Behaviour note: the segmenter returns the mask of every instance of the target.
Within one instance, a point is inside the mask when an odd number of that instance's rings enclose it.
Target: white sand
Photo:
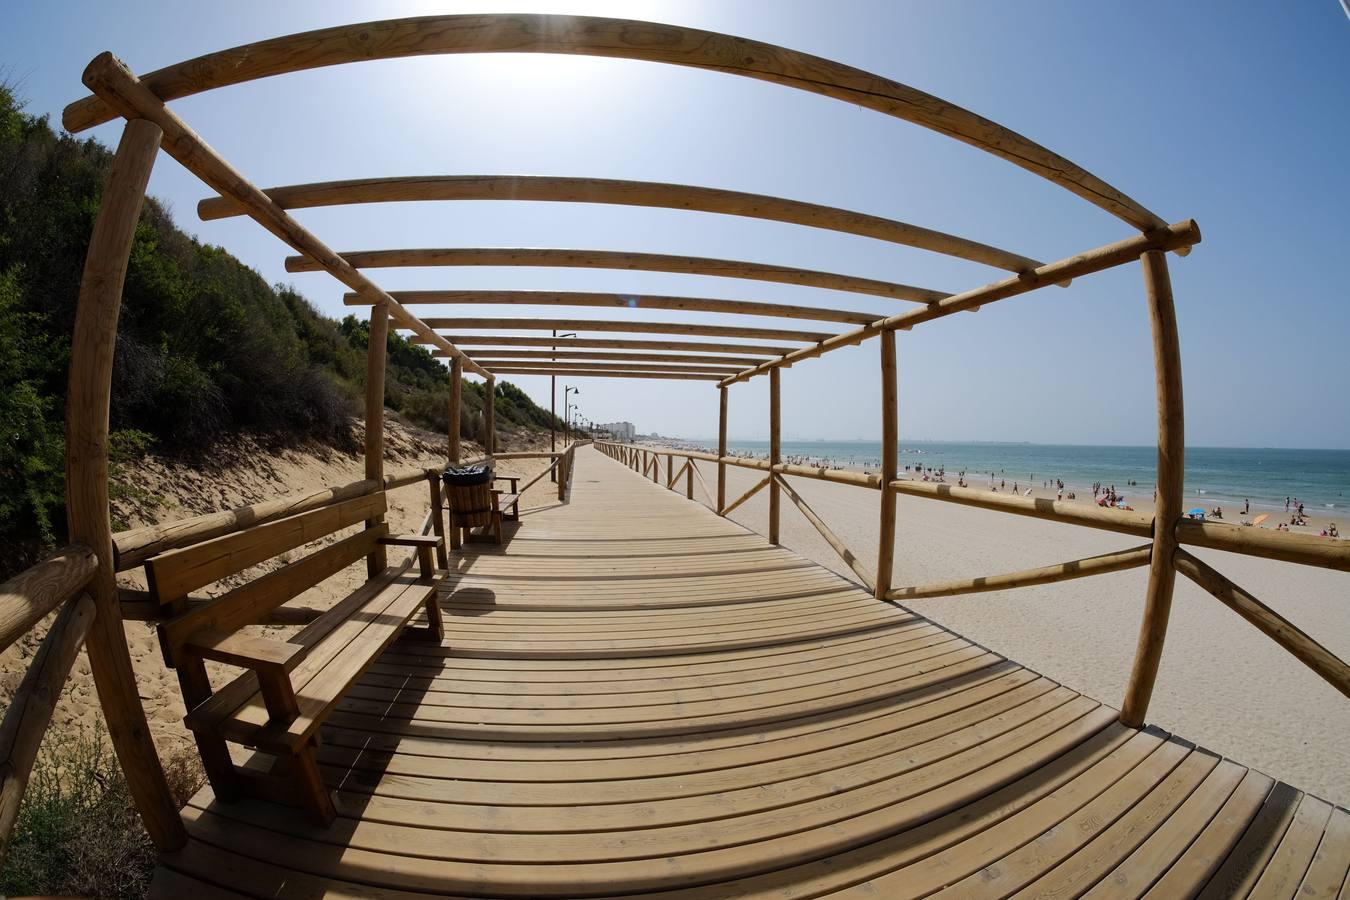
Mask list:
[[[1149,722],[1336,803],[1350,803],[1350,702],[1306,667],[1185,578],[1179,576],[1161,670],[1148,715]],[[1052,585],[912,602],[915,611],[1080,692],[1119,708],[1131,668],[1148,571],[1138,569]],[[1141,545],[1142,539],[924,499],[900,496],[898,512],[895,587],[1015,571]],[[1342,658],[1350,658],[1350,574],[1195,548],[1193,552],[1274,608]],[[792,486],[868,568],[875,568],[879,495],[867,489],[796,478]],[[780,531],[784,545],[852,579],[853,573],[784,495]],[[767,522],[767,488],[731,514],[734,520],[762,534]],[[762,477],[762,473],[729,467],[727,497],[731,502]],[[699,463],[706,482],[716,490],[716,464]],[[696,481],[696,497],[705,499]]]

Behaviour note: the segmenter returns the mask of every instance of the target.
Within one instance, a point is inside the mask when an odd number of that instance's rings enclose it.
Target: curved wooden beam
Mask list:
[[[1135,201],[1077,165],[1013,131],[951,103],[898,82],[827,59],[765,43],[697,29],[623,19],[554,15],[483,15],[419,16],[341,26],[276,38],[210,54],[148,73],[144,80],[161,99],[168,100],[270,76],[357,61],[459,53],[551,53],[619,58],[688,66],[766,81],[833,98],[905,120],[977,147],[1051,181],[1146,232],[1167,223]],[[73,134],[111,119],[117,114],[96,97],[86,97],[67,106],[62,122]]]
[[[129,651],[117,590],[110,520],[108,438],[111,385],[117,329],[129,259],[151,171],[166,135],[156,123],[135,117],[127,122],[111,165],[89,241],[71,338],[66,427],[66,508],[69,541],[90,547],[98,558],[98,568],[86,587],[97,613],[84,641],[102,712],[136,809],[155,846],[162,851],[180,849],[188,838],[151,735]]]
[[[581,268],[660,272],[753,280],[813,287],[926,303],[935,302],[948,295],[942,292],[903,284],[839,274],[759,263],[697,257],[638,252],[541,248],[426,248],[344,252],[340,254],[355,268],[467,266]],[[294,273],[323,271],[319,265],[304,255],[286,257],[286,271]]]
[[[647,364],[637,363],[569,362],[563,361],[555,362],[547,360],[506,360],[494,361],[490,360],[482,363],[490,372],[506,368],[518,370],[535,369],[563,371],[569,370],[582,371],[652,371],[672,373],[689,373],[722,375],[733,374],[738,370],[734,367],[706,365],[682,365],[666,363]]]
[[[652,333],[754,338],[815,343],[831,338],[832,334],[824,333],[748,327],[677,323],[664,323],[634,320],[594,320],[514,318],[429,318],[422,321],[431,329],[478,329],[586,331],[636,333]]]
[[[884,317],[884,314],[752,301],[639,294],[592,292],[514,290],[496,291],[473,290],[419,290],[415,291],[394,291],[389,294],[401,304],[488,305],[513,305],[677,310],[837,322],[859,325],[870,323]],[[345,306],[373,305],[369,296],[348,292],[344,297]]]
[[[645,372],[627,371],[605,371],[557,370],[553,369],[545,370],[501,368],[493,370],[496,375],[538,375],[545,376],[552,375],[571,378],[578,377],[630,378],[649,379],[717,381],[722,377],[718,375]]]
[[[459,176],[417,176],[359,179],[275,187],[264,193],[282,209],[388,202],[486,200],[587,203],[677,209],[740,216],[841,232],[950,255],[1015,272],[1029,271],[1040,265],[1036,260],[952,235],[877,216],[788,199],[699,186],[598,178],[514,175],[467,175]],[[242,215],[243,211],[231,197],[222,196],[199,201],[198,212],[203,221]]]
[[[462,334],[446,336],[457,346],[528,347],[614,349],[750,354],[760,355],[764,354],[781,355],[790,352],[795,348],[771,345],[715,343],[693,341],[617,339],[611,338],[567,338]],[[441,351],[434,351],[433,356],[444,358],[451,355]],[[416,343],[419,339],[409,339]]]
[[[593,352],[561,350],[537,350],[518,349],[494,351],[470,351],[465,354],[486,366],[492,366],[495,359],[527,359],[652,362],[717,364],[735,366],[739,372],[741,367],[754,364],[755,360],[749,357],[729,356],[650,353],[607,352],[599,351]]]

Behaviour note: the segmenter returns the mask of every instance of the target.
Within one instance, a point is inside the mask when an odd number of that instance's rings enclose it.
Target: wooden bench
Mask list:
[[[386,510],[385,493],[376,493],[264,524],[151,558],[146,564],[150,593],[172,616],[158,626],[165,663],[176,670],[188,712],[185,721],[193,733],[215,795],[227,801],[247,792],[299,805],[325,826],[336,812],[312,754],[321,724],[351,686],[423,607],[428,615],[427,636],[438,641],[444,636],[433,552],[443,544],[440,537],[416,535],[391,536],[381,520]],[[365,557],[381,558],[381,545],[412,546],[417,550],[417,570],[408,562],[384,569],[286,641],[238,633],[297,595]],[[207,601],[188,605],[188,593],[318,539],[364,521],[368,527]],[[241,744],[275,757],[271,769],[234,766],[227,743]],[[248,670],[214,691],[204,664],[207,659]]]
[[[518,505],[520,494],[518,486],[519,482],[519,476],[494,476],[494,481],[510,481],[510,488],[508,492],[498,492],[498,507],[505,521],[519,521]]]

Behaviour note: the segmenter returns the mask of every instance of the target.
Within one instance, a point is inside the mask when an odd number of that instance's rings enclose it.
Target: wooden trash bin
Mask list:
[[[472,538],[471,528],[480,527],[490,531],[497,544],[502,543],[502,524],[504,510],[515,508],[518,498],[516,493],[505,494],[491,486],[495,479],[487,466],[472,466],[461,469],[449,468],[443,473],[444,495],[452,548]]]

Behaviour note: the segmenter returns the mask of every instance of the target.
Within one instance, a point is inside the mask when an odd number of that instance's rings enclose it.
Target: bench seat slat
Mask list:
[[[401,570],[391,567],[364,584],[291,637],[289,641],[313,651],[326,637],[383,590]],[[189,712],[185,721],[189,728],[200,729],[221,721],[259,691],[259,686],[253,672],[245,672],[222,687],[199,706]]]
[[[386,532],[385,525],[358,533],[321,549],[301,559],[251,581],[207,603],[179,615],[160,626],[161,644],[167,665],[176,666],[179,648],[196,632],[205,629],[221,632],[231,632],[262,619],[267,613],[367,555]]]
[[[246,672],[188,716],[188,725],[195,729],[215,729],[228,740],[271,749],[294,749],[304,744],[350,685],[401,632],[405,624],[435,592],[436,580],[419,577],[409,570],[389,570],[371,585],[379,590],[363,591],[360,604],[344,610],[341,619],[322,623],[318,620],[293,640],[308,637],[322,628],[323,634],[309,645],[309,653],[291,674],[300,714],[290,723],[269,723],[269,715],[255,679]]]

